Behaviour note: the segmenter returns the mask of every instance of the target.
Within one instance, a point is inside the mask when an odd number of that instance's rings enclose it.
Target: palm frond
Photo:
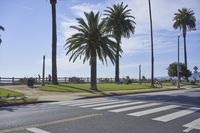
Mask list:
[[[4,27],[0,25],[0,30],[5,31]]]
[[[74,62],[78,57],[82,58],[83,56],[83,62],[84,64],[88,59],[91,64],[92,53],[96,53],[95,54],[102,63],[106,63],[107,65],[107,58],[109,58],[113,64],[115,60],[116,44],[116,43],[111,40],[110,39],[111,35],[109,34],[108,33],[108,29],[106,24],[106,20],[102,19],[102,21],[100,21],[101,16],[99,12],[96,13],[92,12],[88,13],[84,12],[85,17],[86,19],[81,18],[77,18],[77,20],[79,24],[78,26],[69,26],[77,31],[77,33],[72,35],[71,37],[66,40],[66,44],[64,46],[66,51],[66,55],[70,54],[70,56],[69,60]]]

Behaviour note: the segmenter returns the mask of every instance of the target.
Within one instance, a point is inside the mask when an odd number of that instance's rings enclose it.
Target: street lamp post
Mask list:
[[[139,65],[139,84],[141,84],[141,65]]]
[[[43,63],[42,76],[42,86],[46,85],[45,84],[45,80],[44,82],[45,78],[45,55],[43,55]]]
[[[180,86],[180,65],[179,61],[180,53],[180,33],[178,36],[178,54],[177,58],[178,56],[177,67],[177,87],[179,90]]]

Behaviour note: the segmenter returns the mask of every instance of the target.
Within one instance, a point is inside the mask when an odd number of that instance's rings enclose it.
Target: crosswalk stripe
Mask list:
[[[194,129],[188,128],[182,131],[185,132],[189,132],[193,130]]]
[[[69,104],[69,106],[81,106],[94,104],[103,103],[112,102],[117,101],[119,100],[99,100],[101,101],[97,101],[85,102],[81,103]]]
[[[194,129],[200,130],[200,118],[197,119],[187,124],[183,125],[183,127],[187,127],[188,128],[182,131],[184,132],[188,132]]]
[[[130,102],[128,101],[115,101],[111,102],[103,103],[88,105],[82,106],[79,107],[94,107],[99,106],[108,105],[120,103]]]
[[[165,106],[152,109],[145,110],[143,111],[136,112],[128,114],[128,115],[133,116],[142,116],[155,113],[167,110],[175,108],[180,107],[179,105],[168,105],[170,106]]]
[[[134,106],[123,108],[111,110],[108,112],[120,112],[132,110],[137,109],[148,107],[159,105],[161,105],[161,103],[147,103],[149,104],[137,105],[139,106]]]
[[[126,106],[131,105],[133,105],[145,103],[146,102],[132,102],[130,103],[126,103],[114,105],[110,105],[106,106],[93,108],[93,109],[98,110],[109,109],[113,108]]]
[[[34,133],[51,133],[44,130],[42,130],[38,128],[28,128],[25,130],[27,130]]]
[[[191,108],[179,111],[169,114],[155,118],[152,119],[158,121],[166,122],[179,118],[193,113],[199,110],[200,110],[200,108],[192,107]]]

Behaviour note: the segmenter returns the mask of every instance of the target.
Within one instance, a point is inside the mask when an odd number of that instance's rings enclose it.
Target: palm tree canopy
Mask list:
[[[193,10],[185,8],[181,8],[183,9],[178,9],[178,13],[173,14],[175,15],[175,16],[173,20],[174,21],[175,21],[173,26],[176,30],[178,28],[186,30],[191,30],[195,29],[196,25],[196,19],[194,15],[195,13],[194,14]],[[184,29],[185,28],[187,29]]]
[[[70,27],[78,31],[78,33],[73,34],[69,39],[68,37],[66,44],[65,43],[65,48],[67,51],[66,55],[70,53],[71,52],[72,54],[69,60],[71,61],[73,58],[73,63],[78,57],[82,58],[83,56],[83,63],[88,60],[91,64],[91,59],[94,52],[97,57],[104,63],[105,61],[107,64],[107,57],[109,57],[109,58],[114,65],[115,61],[116,43],[110,39],[111,36],[107,34],[108,30],[106,26],[105,21],[100,21],[100,16],[99,11],[96,15],[95,13],[91,11],[90,13],[83,12],[86,18],[86,22],[83,18],[77,18],[78,22],[78,26],[72,26]]]
[[[128,38],[130,37],[130,33],[134,33],[135,27],[134,17],[130,15],[131,9],[127,9],[128,5],[124,5],[123,2],[120,4],[114,4],[112,8],[111,7],[107,7],[107,10],[105,10],[106,14],[105,12],[106,17],[105,19],[107,23],[107,27],[109,27],[112,34],[119,37],[120,36],[128,37]]]
[[[4,31],[5,30],[3,26],[0,25],[0,30]],[[1,45],[2,41],[0,37],[0,43]],[[1,37],[1,34],[0,36]]]
[[[0,25],[0,30],[4,31],[5,30],[3,26]]]

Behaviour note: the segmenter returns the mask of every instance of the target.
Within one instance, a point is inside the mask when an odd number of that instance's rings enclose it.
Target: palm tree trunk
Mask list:
[[[186,26],[183,27],[183,31],[184,45],[184,61],[186,62],[184,62],[186,66],[186,70],[187,68],[187,54],[186,41],[186,29],[187,31]],[[189,82],[188,77],[186,77],[186,81]]]
[[[91,65],[90,63],[91,67],[91,90],[93,90],[97,91],[97,81],[96,83],[97,77],[97,67],[96,62],[97,64],[96,59],[96,52],[92,52],[91,63],[90,61]]]
[[[151,8],[151,4],[150,0],[149,1],[149,8],[150,22],[151,36],[151,87],[154,87],[154,53],[153,48],[154,50],[153,45],[153,30],[152,21]]]
[[[187,54],[186,41],[186,33],[183,33],[184,43],[184,59],[186,67],[187,69]]]
[[[120,43],[120,39],[119,38],[115,40],[117,40],[117,46],[116,57],[115,70],[115,83],[119,83],[120,82],[119,79],[119,53]]]
[[[57,40],[56,25],[56,1],[58,0],[50,0],[50,1],[52,8],[52,84],[58,85],[56,84],[58,84],[57,75],[57,65],[56,61],[57,51]]]

